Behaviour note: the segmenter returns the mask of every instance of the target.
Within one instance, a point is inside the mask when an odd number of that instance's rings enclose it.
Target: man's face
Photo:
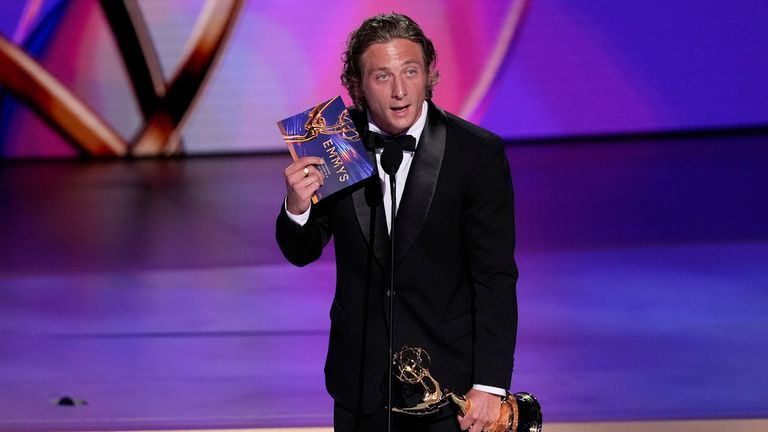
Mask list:
[[[419,119],[426,94],[426,73],[422,49],[418,44],[406,39],[395,39],[385,43],[377,43],[368,47],[361,56],[362,76],[360,89],[366,101],[371,116],[375,124],[384,131],[392,135],[398,135],[406,131]]]

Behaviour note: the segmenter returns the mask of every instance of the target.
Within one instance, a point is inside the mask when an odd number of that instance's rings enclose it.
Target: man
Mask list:
[[[378,161],[378,176],[311,205],[311,196],[323,183],[323,176],[315,166],[323,161],[309,156],[293,162],[284,172],[288,192],[276,224],[277,241],[288,261],[303,266],[317,259],[330,238],[334,238],[337,274],[336,291],[331,310],[331,330],[325,371],[327,389],[335,401],[334,424],[336,431],[382,430],[386,422],[386,393],[388,329],[390,193],[388,177],[382,171],[376,134],[387,136],[412,135],[416,140],[415,151],[405,151],[402,164],[397,172],[394,319],[393,343],[396,351],[403,345],[424,348],[431,356],[430,372],[444,386],[469,398],[472,408],[462,417],[447,408],[424,418],[393,413],[394,430],[482,431],[498,418],[500,397],[510,385],[517,323],[516,284],[512,187],[504,148],[499,137],[437,108],[431,101],[432,90],[438,79],[434,46],[414,21],[404,15],[390,14],[371,17],[349,36],[342,79],[357,107],[350,113],[371,154]]]

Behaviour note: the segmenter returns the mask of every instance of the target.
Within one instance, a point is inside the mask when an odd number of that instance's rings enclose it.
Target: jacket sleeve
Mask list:
[[[467,204],[464,211],[464,231],[471,279],[474,291],[474,323],[475,329],[473,383],[506,389],[510,388],[517,329],[517,310],[516,287],[518,272],[514,257],[515,237],[513,191],[508,162],[506,158],[503,144],[498,136],[490,135],[480,145],[472,171],[473,175],[467,185]]]
[[[322,205],[313,205],[307,223],[302,226],[295,223],[288,217],[284,205],[281,205],[281,209],[276,221],[276,240],[281,251],[288,261],[297,266],[304,266],[316,260],[321,256],[324,247],[329,241],[331,236],[327,216]]]

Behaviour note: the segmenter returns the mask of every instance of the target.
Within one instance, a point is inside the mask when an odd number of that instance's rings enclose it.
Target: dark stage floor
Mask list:
[[[183,160],[2,162],[0,172],[0,430],[59,430],[330,426],[331,403],[323,388],[322,371],[334,277],[332,250],[309,268],[294,269],[281,258],[273,239],[273,221],[284,191],[281,173],[290,156],[278,155],[193,158]],[[537,394],[548,422],[768,418],[768,164],[768,136],[744,134],[517,146],[507,149],[516,189],[521,320],[513,389]],[[54,406],[63,395],[88,402],[75,407]]]

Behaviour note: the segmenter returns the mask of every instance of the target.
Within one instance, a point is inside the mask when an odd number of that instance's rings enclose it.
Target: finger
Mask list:
[[[480,432],[481,431],[486,431],[488,430],[488,426],[491,424],[483,421],[477,420],[472,426],[473,432],[476,431]]]
[[[312,156],[305,156],[298,159],[292,164],[302,167],[309,165],[319,165],[324,164],[324,160],[320,157]]]
[[[320,187],[322,183],[316,176],[312,175],[307,177],[302,177],[289,186],[289,194],[293,193],[294,194],[303,200],[309,199]]]
[[[295,161],[286,168],[284,173],[286,178],[291,177],[295,177],[299,175],[303,171],[306,166],[298,161]]]
[[[463,422],[463,418],[461,415],[457,415],[457,420],[459,424],[459,429],[463,431],[468,429],[464,426]]]
[[[473,425],[474,421],[470,416],[466,415],[462,416],[458,416],[459,424],[461,430],[469,430],[472,425]]]
[[[307,174],[301,173],[304,177],[304,181],[309,181],[309,185],[313,182],[317,182],[319,186],[320,185],[324,185],[325,177],[320,171],[313,167],[309,168],[305,168]]]
[[[299,159],[300,160],[307,165],[320,165],[324,164],[324,160],[320,157],[312,156],[306,156]]]
[[[317,173],[321,175],[320,171],[317,167],[318,164],[306,163],[309,162],[313,162],[318,160],[322,163],[322,159],[318,158],[307,158],[309,157],[298,160],[289,166],[286,170],[286,176],[301,176],[305,177],[313,173]]]
[[[320,185],[323,185],[325,177],[318,169],[311,165],[309,165],[299,170],[286,175],[286,179],[289,186],[294,187],[305,187],[315,181]]]
[[[485,412],[478,412],[476,417],[473,423],[473,430],[487,430],[493,423],[493,422],[497,420],[497,417],[493,417],[493,412],[483,411]]]
[[[316,191],[324,182],[323,176],[318,173],[314,173],[302,179],[299,184],[301,188],[306,189],[312,189],[312,192]]]
[[[294,185],[293,187],[289,188],[287,199],[288,210],[292,213],[297,215],[306,211],[310,204],[310,201],[314,193],[316,193],[320,186],[318,182],[311,179],[304,180],[299,184]]]
[[[291,175],[303,171],[306,167],[314,165],[320,165],[324,164],[323,159],[319,157],[307,156],[299,159],[290,164],[286,170],[286,175]]]
[[[314,165],[308,165],[302,170],[302,174],[306,177],[312,177],[314,176],[321,185],[324,184],[325,177],[321,171]]]

